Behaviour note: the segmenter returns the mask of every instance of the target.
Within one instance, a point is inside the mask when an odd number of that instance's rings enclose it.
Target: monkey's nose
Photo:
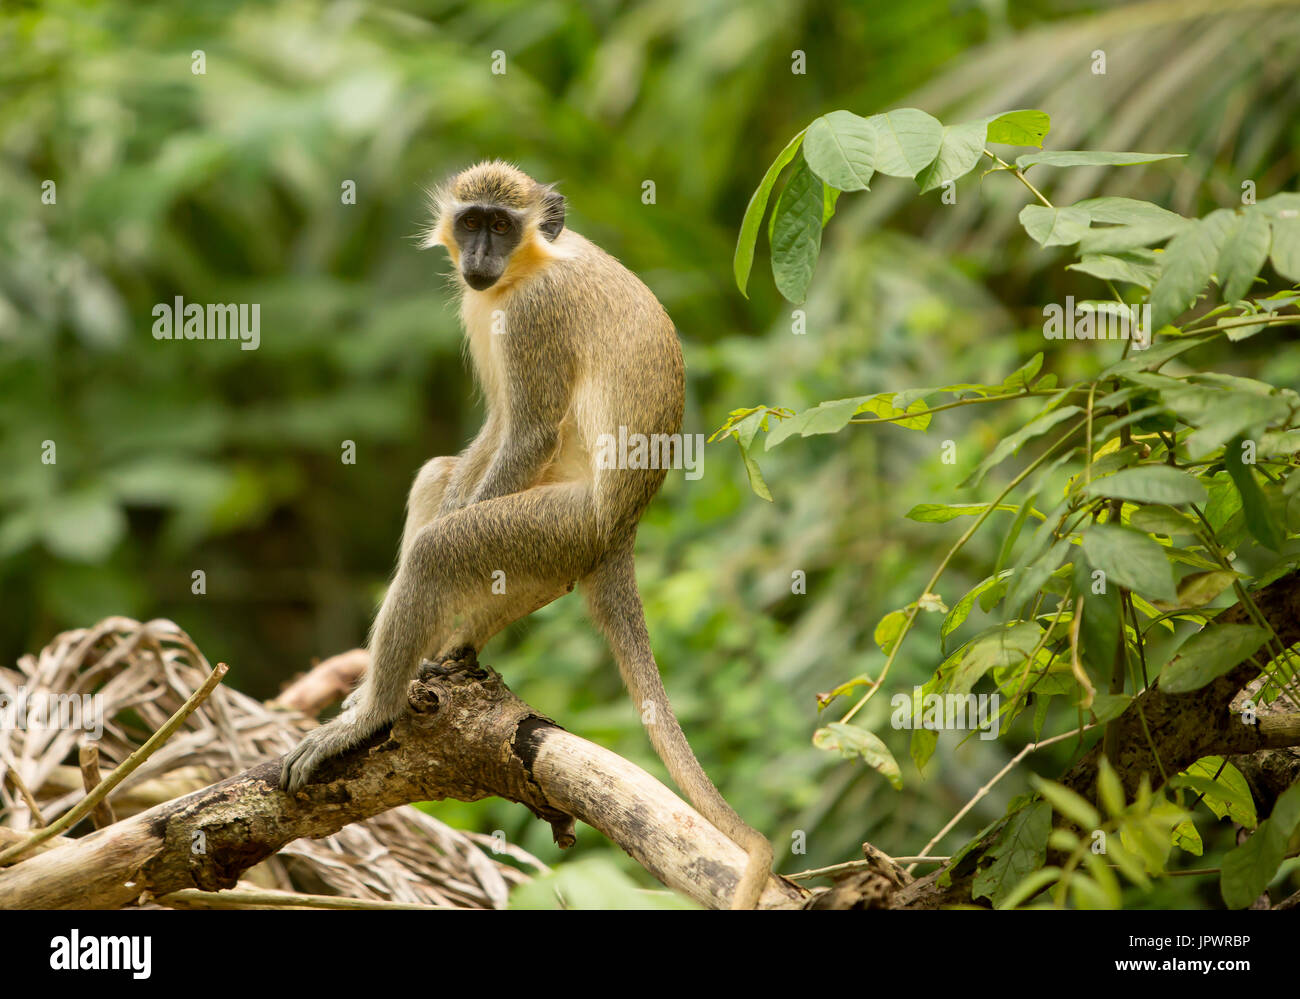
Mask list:
[[[463,271],[463,275],[466,282],[473,290],[484,290],[492,285],[496,282],[498,275],[489,271],[480,271],[467,269]]]

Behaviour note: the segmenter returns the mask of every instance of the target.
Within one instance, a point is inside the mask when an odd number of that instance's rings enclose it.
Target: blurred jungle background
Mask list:
[[[1124,171],[1072,170],[1047,179],[1057,204],[1103,193],[1149,199],[1191,216],[1238,202],[1244,178],[1264,195],[1296,188],[1300,160],[1300,3],[918,1],[900,4],[808,0],[596,2],[195,3],[7,3],[0,23],[0,662],[40,648],[56,633],[113,614],[174,618],[243,691],[266,698],[311,661],[361,644],[393,565],[410,478],[427,457],[458,452],[481,421],[445,279],[445,253],[416,249],[428,185],[480,158],[508,158],[569,196],[569,224],[614,253],[650,285],[676,320],[688,362],[687,432],[710,434],[733,408],[764,403],[802,408],[825,399],[962,380],[999,380],[1039,349],[1064,382],[1115,358],[1090,345],[1042,341],[1042,303],[1100,294],[1096,279],[1062,270],[1065,254],[1030,243],[1015,221],[1028,192],[1002,177],[962,181],[955,206],[886,177],[840,207],[806,305],[808,334],[792,336],[790,309],[760,269],[742,298],[731,279],[731,253],[746,202],[775,153],[816,115],[841,107],[866,115],[906,104],[951,121],[1028,106],[1051,113],[1053,147],[1186,152],[1187,158]],[[783,872],[856,858],[864,839],[895,855],[912,855],[1023,743],[945,740],[923,776],[907,760],[907,734],[887,730],[888,698],[876,698],[860,722],[885,736],[903,764],[905,788],[811,746],[819,693],[883,662],[871,633],[881,615],[916,598],[954,533],[902,518],[914,503],[960,500],[935,440],[986,452],[1022,414],[985,408],[947,413],[929,437],[878,426],[784,447],[763,465],[774,503],[753,496],[733,444],[711,444],[698,482],[673,475],[641,526],[637,562],[656,652],[681,721],[703,762],[740,814],[772,837]],[[567,727],[664,776],[578,597],[566,597],[511,629],[483,654],[523,697]],[[261,303],[261,345],[154,340],[151,309],[180,295],[187,301]],[[546,826],[515,805],[432,805],[450,824],[506,834],[549,862],[560,860]],[[1217,361],[1225,369],[1300,388],[1300,355],[1282,334],[1264,333]],[[933,671],[937,623],[925,622],[889,678],[903,692]],[[999,539],[989,536],[964,549],[943,592],[953,600],[987,573]],[[1176,877],[1135,905],[1218,905],[1216,883]],[[947,854],[1003,810],[1015,787],[1006,781],[936,851]],[[618,850],[584,826],[578,851],[607,854],[650,883]],[[1056,777],[1075,748],[1067,741],[1029,761]],[[793,571],[807,572],[807,594],[791,593]],[[57,464],[42,463],[43,441],[57,442]],[[191,573],[202,569],[208,592],[191,593]],[[343,441],[356,442],[356,464],[341,461]]]

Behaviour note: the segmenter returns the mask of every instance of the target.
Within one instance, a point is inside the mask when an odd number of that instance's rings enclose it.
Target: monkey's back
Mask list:
[[[648,287],[618,260],[578,234],[566,229],[554,243],[555,257],[536,279],[515,291],[508,311],[523,321],[522,329],[551,327],[545,335],[557,345],[553,363],[561,370],[571,366],[571,394],[556,457],[547,476],[556,480],[585,475],[592,479],[599,517],[611,531],[636,521],[666,477],[664,439],[680,432],[684,406],[684,364],[680,344],[670,317]],[[625,465],[640,441],[656,467],[631,469]],[[614,468],[601,459],[602,450],[608,457],[610,441],[616,446]],[[679,465],[681,443],[678,437],[671,457]]]

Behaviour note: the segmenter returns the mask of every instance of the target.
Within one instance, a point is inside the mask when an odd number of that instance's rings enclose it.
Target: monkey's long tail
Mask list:
[[[642,714],[651,743],[673,779],[700,813],[748,854],[748,863],[733,897],[733,908],[755,908],[772,867],[773,853],[771,845],[761,834],[746,824],[722,796],[698,762],[672,710],[652,652],[643,609],[636,584],[632,550],[632,539],[612,550],[583,583],[593,619],[607,637],[637,710]],[[646,714],[647,701],[652,707]]]

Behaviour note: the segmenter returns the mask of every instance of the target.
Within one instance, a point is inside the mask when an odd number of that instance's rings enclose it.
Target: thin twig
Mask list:
[[[805,880],[823,876],[831,876],[838,873],[870,868],[874,869],[877,865],[875,861],[867,860],[855,860],[822,868],[809,870],[792,874],[781,875],[790,880]],[[952,858],[947,856],[935,856],[933,857],[901,857],[891,858],[897,863],[945,863]]]
[[[1080,729],[1075,729],[1025,746],[987,783],[979,790],[925,846],[918,856],[918,860],[913,861],[907,869],[909,874],[921,858],[927,858],[929,850],[934,846],[981,800],[989,793],[994,785],[999,781],[1030,753],[1046,746],[1075,737],[1081,733],[1097,726],[1088,725]]]
[[[37,827],[43,828],[46,824],[40,811],[36,800],[29,789],[19,775],[16,769],[10,769],[5,772],[4,777],[18,792],[26,804]]]
[[[100,770],[98,744],[90,742],[84,742],[79,745],[78,758],[79,767],[82,775],[84,789],[89,795],[102,781],[102,775]],[[106,797],[96,805],[92,812],[92,821],[96,829],[103,828],[114,823],[116,818],[111,802]]]

